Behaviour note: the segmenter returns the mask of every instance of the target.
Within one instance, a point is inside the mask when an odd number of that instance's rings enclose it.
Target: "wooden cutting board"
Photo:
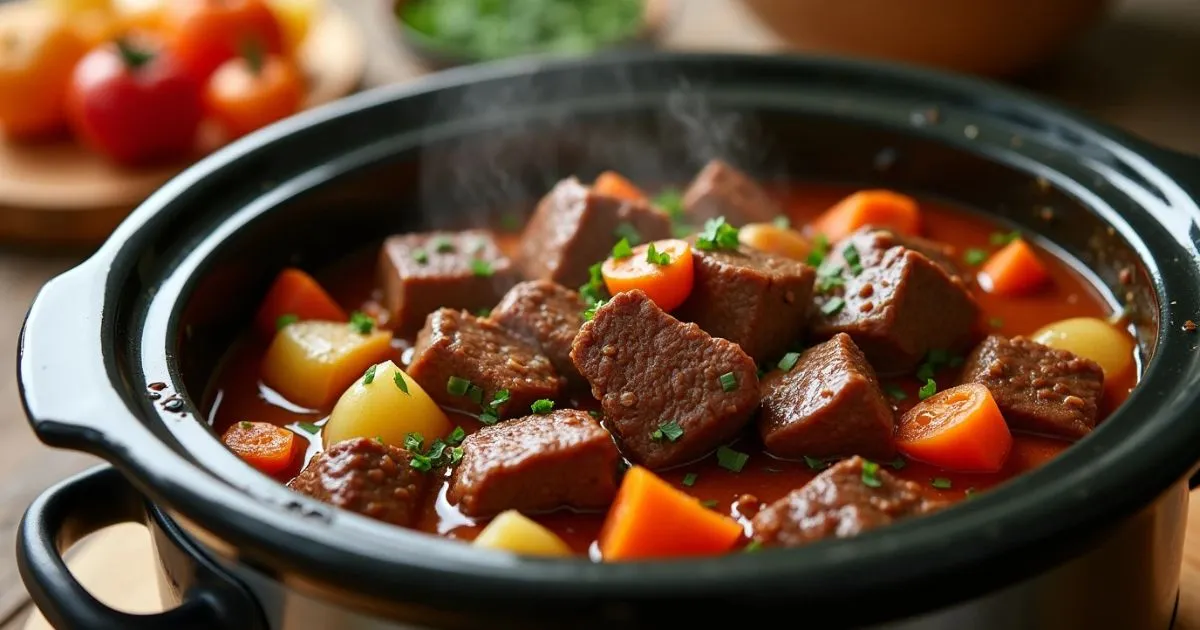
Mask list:
[[[69,558],[68,563],[79,580],[98,598],[111,606],[132,613],[147,613],[161,611],[154,560],[149,537],[145,529],[138,525],[122,524],[108,529],[83,542]],[[1185,551],[1179,612],[1174,630],[1200,630],[1200,490],[1192,495],[1189,508],[1189,520]],[[26,623],[25,630],[48,630],[52,627],[35,610]],[[1120,571],[1121,567],[1113,567],[1113,571]]]
[[[172,165],[140,169],[122,169],[71,141],[35,146],[20,146],[5,142],[0,136],[0,241],[30,244],[94,244],[103,241],[128,212],[186,165]],[[301,65],[309,81],[309,93],[304,107],[309,108],[329,102],[356,90],[360,84],[366,64],[366,50],[358,27],[342,9],[330,4],[314,23],[299,52]]]

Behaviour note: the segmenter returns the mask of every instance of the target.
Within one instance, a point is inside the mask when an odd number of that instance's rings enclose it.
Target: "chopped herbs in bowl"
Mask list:
[[[490,60],[529,54],[587,54],[609,46],[629,43],[643,38],[652,30],[648,7],[657,3],[644,0],[400,0],[397,4],[397,14],[404,40],[417,52],[443,65]]]

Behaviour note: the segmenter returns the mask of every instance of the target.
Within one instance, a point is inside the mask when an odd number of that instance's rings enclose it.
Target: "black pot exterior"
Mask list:
[[[599,623],[653,619],[668,605],[678,621],[742,617],[749,602],[758,614],[780,612],[858,624],[903,617],[974,597],[1080,555],[1190,474],[1200,456],[1200,426],[1188,417],[1200,397],[1198,341],[1183,325],[1200,313],[1198,253],[1200,170],[1187,182],[1177,159],[1116,131],[984,83],[911,69],[806,58],[655,54],[544,63],[530,60],[449,71],[421,83],[373,91],[295,118],[242,140],[190,169],[150,198],[89,262],[49,283],[33,306],[22,338],[20,372],[26,409],[41,440],[106,457],[209,548],[272,573],[300,576],[311,590],[400,614],[435,611],[500,620],[594,619]],[[1089,438],[1042,468],[950,511],[844,541],[827,541],[801,549],[702,560],[614,565],[512,558],[376,523],[300,497],[239,463],[197,418],[206,378],[274,272],[284,264],[319,265],[392,232],[477,219],[503,202],[527,203],[561,177],[615,167],[648,180],[682,182],[706,159],[720,155],[766,178],[853,181],[939,195],[1027,227],[1086,264],[1103,287],[1132,310],[1145,360],[1144,381],[1122,408]],[[146,388],[151,383],[167,384],[155,400]]]

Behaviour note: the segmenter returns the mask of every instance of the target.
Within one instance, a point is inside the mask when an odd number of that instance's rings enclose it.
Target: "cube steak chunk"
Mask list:
[[[979,316],[979,308],[960,278],[947,274],[943,268],[918,251],[897,245],[881,251],[860,247],[855,238],[849,237],[837,245],[818,271],[816,307],[813,312],[812,337],[825,340],[839,333],[848,333],[880,375],[894,375],[909,372],[918,365],[931,350],[961,352],[971,342]],[[830,277],[840,278],[840,284],[829,284]]]
[[[539,203],[522,236],[518,263],[526,279],[544,279],[575,288],[589,279],[588,267],[608,257],[612,248],[622,237],[623,227],[636,232],[641,243],[671,236],[671,224],[669,216],[644,202],[628,201],[595,193],[571,176],[560,182]]]
[[[574,385],[582,385],[584,382],[569,357],[572,344],[583,322],[583,312],[588,307],[577,292],[550,281],[537,280],[519,283],[508,292],[490,314],[490,318],[514,334],[528,341],[548,357],[558,372]]]
[[[965,284],[970,284],[970,276],[958,262],[954,248],[946,244],[918,237],[897,234],[889,229],[866,226],[857,230],[846,238],[843,242],[854,243],[866,264],[877,264],[887,250],[896,247],[903,247],[921,253],[942,268],[949,275]],[[840,256],[842,249],[835,252]]]
[[[692,292],[677,312],[678,319],[694,322],[711,335],[735,342],[756,361],[761,362],[777,357],[802,340],[807,325],[816,271],[802,262],[741,247],[736,251],[724,250],[706,251],[693,248],[694,282]]]
[[[508,390],[510,399],[495,410],[501,418],[525,415],[534,401],[541,399],[556,399],[562,394],[564,382],[547,357],[525,341],[517,337],[494,322],[452,309],[439,309],[428,316],[426,324],[417,337],[407,373],[439,404],[471,412],[479,412],[479,404],[491,401],[499,390]],[[448,387],[452,376],[468,381],[472,386],[462,395],[452,393]]]
[[[747,424],[758,407],[759,396],[756,366],[752,359],[733,342],[710,336],[694,324],[680,322],[662,310],[640,290],[619,293],[597,310],[593,319],[583,325],[574,343],[571,358],[601,404],[608,428],[618,436],[629,458],[648,467],[660,469],[698,459],[733,437]],[[661,427],[673,421],[683,430],[672,439]],[[729,384],[729,392],[722,384],[722,375]]]
[[[964,366],[962,382],[982,383],[989,389],[1007,423],[1014,429],[1076,439],[1085,436],[1096,426],[1098,405],[1103,389],[1104,377],[1102,368],[1095,362],[1064,350],[1054,349],[1023,337],[1006,338],[998,335],[990,335],[969,356]]]
[[[446,497],[468,516],[489,516],[511,508],[526,512],[548,511],[561,507],[584,509],[605,509],[616,495],[616,479],[620,454],[609,433],[586,412],[568,409],[554,411],[544,415],[532,415],[484,427],[463,441],[463,458],[454,470]]]
[[[781,457],[796,458],[807,456],[823,458],[838,456],[858,455],[880,459],[890,459],[894,454],[893,432],[894,422],[893,412],[882,391],[873,369],[848,335],[839,333],[831,339],[805,351],[789,372],[772,372],[764,381],[762,407],[758,423],[759,432],[768,451]]]
[[[807,484],[766,507],[752,519],[753,538],[764,545],[777,546],[798,546],[829,537],[846,538],[877,527],[888,525],[900,519],[932,513],[948,505],[919,484],[897,478],[880,468],[871,476],[878,481],[878,487],[869,486],[864,480],[863,467],[866,461],[858,456],[842,461],[823,472]]]
[[[410,335],[420,328],[428,314],[441,307],[469,310],[473,311],[492,306],[518,279],[515,267],[500,251],[491,233],[485,230],[469,230],[460,232],[437,232],[392,236],[383,243],[378,265],[379,284],[382,288],[384,308],[388,311],[389,325],[402,335]]]
[[[417,519],[428,484],[428,476],[410,467],[410,453],[398,447],[363,438],[355,438],[336,443],[315,457],[304,470],[287,485],[294,490],[340,508],[356,512],[375,519],[401,526],[412,526]]]
[[[763,189],[760,185],[745,173],[721,160],[713,159],[699,172],[683,195],[682,203],[686,214],[693,223],[699,225],[710,219],[723,216],[727,223],[739,227],[748,223],[769,222],[783,213],[781,208]]]

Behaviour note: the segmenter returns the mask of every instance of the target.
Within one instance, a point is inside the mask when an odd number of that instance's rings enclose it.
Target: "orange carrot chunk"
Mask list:
[[[1013,296],[1027,293],[1037,288],[1049,280],[1049,274],[1029,244],[1022,239],[1018,238],[993,254],[985,263],[979,275],[979,284],[990,293],[1006,296]]]
[[[620,243],[614,249],[613,256],[606,260],[601,267],[601,274],[607,288],[611,294],[637,289],[641,290],[664,311],[669,311],[681,305],[692,291],[694,280],[693,258],[688,242],[675,239],[665,239],[626,249]]]
[[[627,179],[614,171],[605,171],[596,178],[592,188],[595,193],[629,201],[640,201],[645,199],[646,195],[637,187]]]
[[[303,271],[293,268],[287,268],[280,273],[264,299],[256,318],[256,329],[268,338],[273,337],[280,326],[293,321],[308,320],[347,321],[347,314],[311,276]]]
[[[843,199],[812,222],[809,227],[812,233],[824,235],[831,243],[842,239],[861,227],[870,226],[890,229],[902,235],[917,235],[920,231],[920,216],[917,203],[913,198],[887,190],[862,190]]]
[[[627,472],[601,531],[599,545],[604,561],[623,561],[658,558],[716,555],[729,551],[743,535],[742,526],[735,521],[704,506],[695,498],[675,488],[643,467],[635,466]]]
[[[223,443],[246,462],[261,472],[270,476],[278,476],[290,470],[296,460],[297,447],[300,442],[292,431],[266,422],[238,422],[231,426],[221,438]]]
[[[965,472],[997,472],[1002,468],[1011,450],[1013,441],[1008,427],[989,390],[979,383],[969,383],[944,390],[917,404],[901,418],[896,438],[897,448],[908,457],[950,470]]]

